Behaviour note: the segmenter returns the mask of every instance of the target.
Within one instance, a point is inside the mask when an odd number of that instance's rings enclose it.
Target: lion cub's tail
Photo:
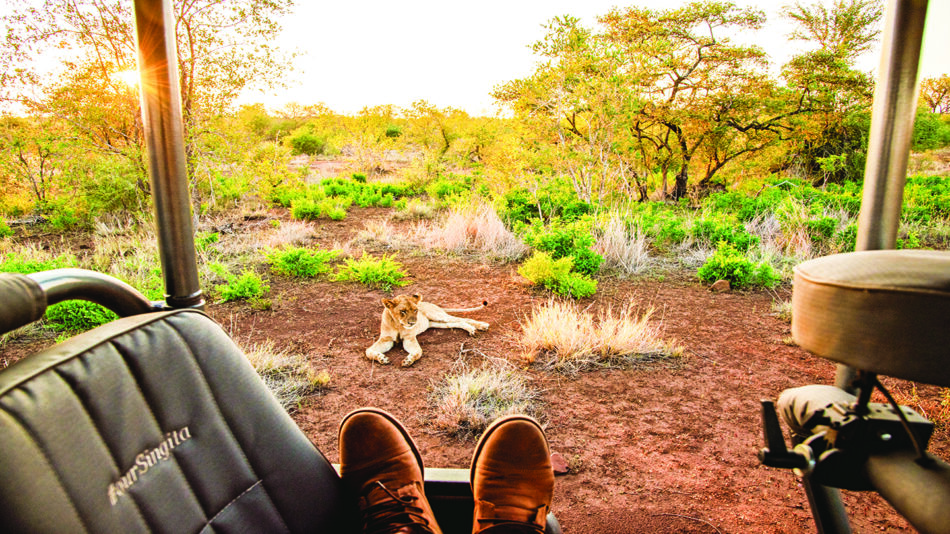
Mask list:
[[[445,308],[444,311],[451,313],[460,313],[471,312],[476,311],[482,309],[488,305],[488,301],[486,299],[482,304],[476,307],[461,309],[451,309]]]

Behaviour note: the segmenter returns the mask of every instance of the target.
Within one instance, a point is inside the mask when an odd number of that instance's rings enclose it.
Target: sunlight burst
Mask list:
[[[140,78],[138,70],[134,69],[126,70],[115,72],[112,76],[114,80],[121,82],[130,87],[138,87]]]

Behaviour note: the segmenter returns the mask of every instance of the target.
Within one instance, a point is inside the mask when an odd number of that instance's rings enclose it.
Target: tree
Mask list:
[[[763,72],[764,52],[759,48],[736,45],[723,35],[730,30],[760,28],[765,16],[759,11],[739,8],[728,2],[699,1],[678,9],[657,11],[635,7],[614,10],[599,19],[604,30],[601,34],[579,26],[576,18],[564,17],[551,21],[546,38],[534,47],[546,59],[531,78],[511,82],[495,91],[496,98],[512,107],[519,119],[533,124],[540,137],[549,136],[559,147],[557,169],[570,175],[579,196],[586,200],[603,197],[604,192],[620,190],[647,199],[646,176],[657,171],[663,176],[662,196],[667,194],[667,172],[675,169],[674,199],[686,195],[691,166],[703,169],[701,185],[708,185],[714,175],[732,160],[760,151],[780,137],[790,116],[799,111],[784,106],[783,93]]]
[[[56,192],[57,182],[63,171],[65,145],[63,132],[49,121],[12,117],[4,117],[0,122],[0,166],[3,170],[3,188],[5,195],[13,196],[25,193],[31,196],[33,201],[44,206],[52,194]]]
[[[8,29],[0,59],[0,99],[9,109],[56,117],[68,123],[89,148],[131,160],[144,172],[140,116],[135,92],[116,81],[116,73],[135,69],[136,59],[131,2],[127,0],[29,0],[16,3],[2,19]],[[278,84],[287,67],[286,59],[271,44],[279,28],[276,18],[288,12],[293,0],[178,0],[174,1],[182,107],[189,171],[194,175],[202,154],[204,138],[212,134],[213,119],[228,110],[242,89]],[[61,75],[51,76],[42,70],[53,59],[59,59]]]
[[[936,78],[929,78],[922,80],[920,91],[920,103],[926,106],[932,113],[945,114],[950,113],[950,75],[946,74]]]
[[[854,177],[863,171],[864,157],[859,155],[866,150],[866,132],[859,126],[865,122],[860,116],[869,110],[873,91],[873,81],[869,74],[856,70],[855,65],[860,55],[868,51],[879,34],[883,11],[880,0],[837,0],[829,7],[818,3],[807,5],[799,3],[785,8],[784,15],[797,23],[799,27],[792,33],[791,38],[818,44],[817,48],[795,56],[784,66],[782,74],[791,95],[799,101],[804,111],[795,123],[794,134],[789,144],[789,154],[798,161],[808,174],[818,175],[823,182],[828,176],[821,169],[820,158],[849,153],[855,153],[861,157],[848,157],[848,166],[835,171],[835,179]]]

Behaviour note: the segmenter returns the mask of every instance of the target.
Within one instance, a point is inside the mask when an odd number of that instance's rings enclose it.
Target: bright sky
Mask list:
[[[594,27],[597,15],[606,14],[612,7],[636,4],[658,10],[686,3],[678,0],[641,0],[625,3],[614,0],[482,0],[475,2],[436,0],[372,0],[326,1],[298,0],[293,15],[285,19],[281,46],[299,51],[291,88],[269,94],[247,93],[242,102],[261,102],[276,110],[291,102],[306,104],[322,102],[337,112],[354,113],[366,106],[387,104],[405,107],[422,98],[440,107],[456,107],[477,115],[494,114],[495,108],[490,94],[493,88],[505,82],[530,75],[538,60],[528,47],[544,36],[543,24],[555,16],[570,14],[581,19],[585,26]],[[950,72],[950,32],[946,31],[950,16],[950,0],[931,0],[920,71],[921,77],[931,77]],[[777,69],[801,44],[786,39],[793,26],[778,15],[781,6],[793,0],[734,0],[740,6],[754,5],[767,12],[767,27],[755,35]],[[862,70],[877,70],[879,47],[861,61]],[[737,36],[735,40],[752,44],[746,37]],[[828,5],[834,0],[820,0]]]

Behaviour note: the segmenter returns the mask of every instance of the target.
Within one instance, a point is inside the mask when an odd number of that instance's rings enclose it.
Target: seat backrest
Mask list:
[[[333,468],[277,403],[238,348],[214,321],[194,309],[139,315],[120,319],[19,361],[0,373],[0,531],[7,532],[303,532],[349,532],[350,507],[345,506],[340,481]]]

